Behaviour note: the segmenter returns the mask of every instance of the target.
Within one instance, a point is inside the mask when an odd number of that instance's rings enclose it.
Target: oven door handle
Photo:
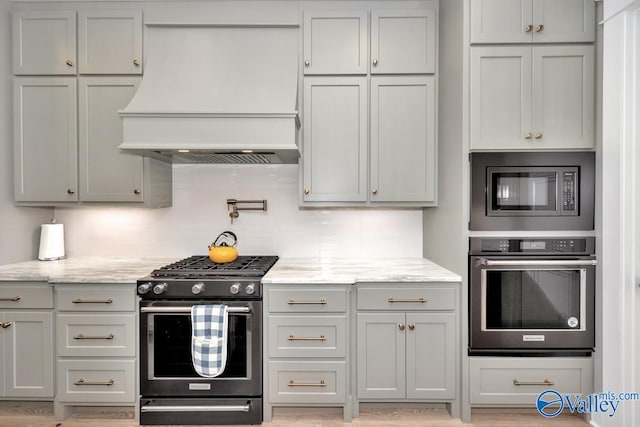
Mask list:
[[[142,406],[140,409],[141,412],[249,412],[251,406],[247,405],[225,405],[211,406],[201,405],[167,406],[158,405],[160,406]]]
[[[516,265],[531,266],[593,266],[597,265],[597,260],[490,260],[483,258],[479,258],[477,261],[477,266],[512,266]]]
[[[191,306],[187,307],[141,307],[139,312],[146,313],[191,313]],[[250,313],[252,308],[248,307],[228,307],[227,309],[228,313]]]

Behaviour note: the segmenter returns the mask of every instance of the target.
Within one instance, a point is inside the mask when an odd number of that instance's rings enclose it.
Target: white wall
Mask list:
[[[164,209],[108,208],[56,208],[56,220],[65,224],[66,248],[69,256],[89,255],[112,256],[185,256],[206,253],[208,244],[222,231],[230,230],[238,235],[240,254],[275,254],[288,257],[305,256],[340,257],[422,257],[422,211],[418,209],[299,209],[298,204],[298,171],[296,165],[173,165],[173,207]],[[268,199],[268,212],[240,211],[240,216],[231,225],[226,204],[227,197],[242,200]]]
[[[13,92],[11,30],[11,4],[9,0],[0,0],[0,223],[2,227],[0,235],[0,264],[22,261],[37,257],[37,250],[39,238],[39,228],[41,223],[48,222],[52,218],[53,210],[49,208],[17,208],[13,204]]]

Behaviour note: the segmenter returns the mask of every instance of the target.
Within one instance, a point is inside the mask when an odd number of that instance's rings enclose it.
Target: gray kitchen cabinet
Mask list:
[[[138,385],[136,370],[138,318],[136,311],[136,290],[134,284],[61,284],[54,285],[56,300],[56,362],[57,390],[54,402],[54,414],[57,419],[65,419],[70,415],[74,406],[126,406],[133,407],[137,405]]]
[[[76,50],[76,11],[50,11],[17,11],[13,13],[13,70],[15,75],[75,75],[77,71]]]
[[[368,14],[366,10],[342,10],[338,11],[316,10],[306,10],[304,14],[303,22],[304,36],[303,55],[305,75],[340,74],[366,74],[368,67]]]
[[[367,148],[367,116],[368,94],[366,77],[309,77],[304,79],[304,113],[303,118],[305,125],[303,144],[303,197],[305,201],[358,201],[363,202],[367,200],[367,183],[368,169]]]
[[[426,205],[436,203],[436,184],[437,178],[435,112],[435,80],[433,76],[400,77],[392,76],[376,76],[371,78],[371,164],[370,168],[371,190],[370,202],[422,202]]]
[[[19,202],[45,201],[50,202],[74,202],[78,200],[77,181],[77,148],[76,79],[72,77],[20,77],[14,79],[14,128],[15,200]]]
[[[352,412],[348,378],[349,362],[348,353],[349,331],[347,317],[349,303],[350,285],[315,286],[309,285],[270,285],[265,285],[264,302],[264,354],[264,421],[271,421],[274,406],[311,406],[342,407],[345,421],[350,421]]]
[[[371,13],[371,74],[431,74],[436,72],[436,53],[437,13],[436,9],[410,9],[406,10],[384,9],[374,9]]]
[[[456,287],[441,283],[427,284],[395,284],[391,286],[382,284],[357,284],[356,307],[357,398],[359,402],[394,401],[435,401],[451,403],[456,399],[457,327],[458,292]]]
[[[552,43],[595,42],[595,2],[591,0],[475,0],[471,2],[470,21],[471,43]]]
[[[543,391],[549,389],[560,390],[563,394],[580,395],[586,396],[593,393],[593,361],[591,357],[469,357],[470,388],[469,397],[471,405],[478,407],[504,406],[535,407],[537,396]]]
[[[54,398],[53,341],[53,298],[51,286],[43,283],[14,282],[0,284],[0,351],[1,362],[0,367],[0,397],[13,398]]]
[[[83,74],[142,74],[142,12],[138,10],[115,11],[111,10],[92,10],[88,11],[80,11],[78,15],[78,73]]]
[[[594,46],[559,45],[555,46],[527,46],[471,47],[471,76],[470,149],[592,149],[594,143],[595,89]]]

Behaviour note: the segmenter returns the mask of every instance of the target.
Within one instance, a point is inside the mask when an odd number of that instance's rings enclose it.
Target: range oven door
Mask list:
[[[140,383],[141,395],[147,397],[205,397],[262,396],[262,301],[227,302],[199,301],[189,301],[141,301],[140,306]],[[193,367],[191,352],[191,342],[192,332],[190,311],[193,304],[213,304],[222,303],[229,305],[227,345],[227,360],[225,370],[219,377],[207,378],[199,376]]]
[[[594,323],[595,299],[595,259],[547,259],[524,257],[486,257],[472,256],[470,260],[470,354],[503,353],[576,352],[592,352],[595,344]]]

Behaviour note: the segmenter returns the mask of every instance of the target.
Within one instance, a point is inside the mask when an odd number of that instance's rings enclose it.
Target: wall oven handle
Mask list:
[[[529,382],[525,381],[521,382],[516,377],[513,381],[514,386],[553,386],[554,382],[547,379],[546,378],[542,381],[537,381]]]
[[[194,405],[187,405],[183,406],[142,406],[140,409],[141,412],[249,412],[250,407],[249,405],[222,405],[216,406]]]
[[[139,312],[146,313],[191,313],[191,306],[187,307],[141,307]],[[230,313],[247,313],[251,312],[251,307],[228,307],[227,310]]]
[[[516,265],[531,266],[593,266],[597,265],[597,260],[556,260],[558,259],[550,260],[490,260],[483,258],[479,258],[477,262],[477,266],[512,266]]]

